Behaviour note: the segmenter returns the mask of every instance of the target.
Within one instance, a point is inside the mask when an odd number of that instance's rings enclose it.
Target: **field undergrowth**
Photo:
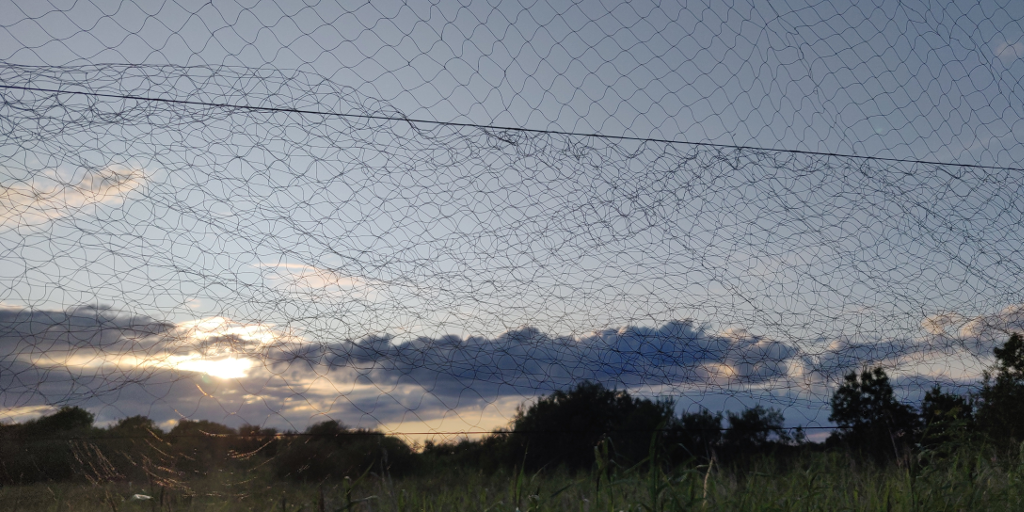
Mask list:
[[[633,468],[598,467],[589,473],[572,475],[556,470],[543,470],[532,474],[511,470],[488,475],[454,468],[442,468],[399,479],[368,471],[362,478],[302,484],[274,481],[259,468],[243,473],[221,472],[181,483],[177,488],[115,482],[40,484],[0,487],[0,509],[24,511],[224,511],[308,512],[331,511],[582,511],[884,511],[1024,511],[1024,467],[1021,457],[998,459],[979,453],[954,455],[928,463],[916,462],[882,467],[860,462],[841,453],[809,453],[784,464],[767,457],[742,469],[710,465],[695,465],[670,471],[644,464]]]

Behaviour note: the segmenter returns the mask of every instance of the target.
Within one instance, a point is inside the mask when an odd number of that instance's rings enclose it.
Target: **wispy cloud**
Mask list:
[[[1017,41],[1012,43],[1008,42],[1002,42],[994,48],[994,52],[995,56],[1005,63],[1008,64],[1024,57],[1024,42]]]
[[[945,312],[926,316],[920,323],[922,332],[920,336],[883,339],[858,339],[847,337],[832,340],[823,351],[804,357],[808,379],[823,384],[830,382],[834,383],[846,373],[866,367],[882,366],[907,376],[917,375],[928,376],[934,380],[950,380],[979,379],[995,348],[1005,342],[1011,334],[1024,332],[1024,304],[1015,304],[987,314],[971,316],[955,312]]]
[[[303,264],[277,263],[257,265],[268,273],[267,278],[289,293],[307,296],[327,295],[333,297],[347,297],[374,301],[387,289],[387,284],[381,281],[359,276],[347,275],[342,272]]]
[[[122,204],[127,193],[143,185],[146,181],[145,173],[140,170],[108,167],[80,172],[70,176],[54,171],[37,174],[19,181],[6,176],[0,190],[0,229],[33,228],[62,217],[73,216],[93,206],[101,204],[113,205]]]

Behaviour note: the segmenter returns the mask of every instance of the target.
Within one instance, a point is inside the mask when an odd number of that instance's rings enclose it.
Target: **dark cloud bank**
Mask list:
[[[319,343],[284,338],[268,344],[234,335],[188,338],[178,326],[141,315],[121,314],[106,308],[85,307],[61,311],[0,308],[0,420],[15,419],[33,406],[75,404],[99,410],[101,421],[142,413],[161,421],[184,417],[282,424],[303,428],[310,419],[325,415],[387,423],[410,417],[424,419],[510,399],[524,400],[587,380],[643,394],[677,397],[683,407],[697,403],[715,410],[762,401],[770,405],[804,410],[803,417],[824,421],[830,384],[843,373],[873,363],[900,370],[927,356],[980,357],[1000,338],[991,332],[1011,330],[1019,323],[1019,310],[1007,310],[965,326],[968,336],[955,339],[937,335],[902,341],[855,342],[850,340],[816,341],[801,345],[770,340],[741,331],[713,332],[690,321],[672,321],[656,327],[627,327],[579,336],[556,336],[526,326],[494,337],[423,337],[399,343],[387,336]],[[174,358],[203,356],[212,359],[232,355],[257,361],[244,378],[218,379],[173,367]],[[937,379],[911,372],[894,380],[908,398],[918,396]]]

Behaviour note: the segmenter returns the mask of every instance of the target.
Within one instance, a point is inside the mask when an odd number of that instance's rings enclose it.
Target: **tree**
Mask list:
[[[86,410],[76,406],[66,406],[51,415],[41,417],[22,424],[3,429],[0,441],[0,463],[3,473],[0,480],[17,481],[22,483],[67,480],[75,477],[78,464],[72,450],[72,440],[91,437],[94,432],[93,425],[94,415]]]
[[[973,419],[973,408],[966,397],[952,393],[943,391],[937,383],[926,394],[921,405],[921,417],[926,425],[940,424],[952,420],[969,421]]]
[[[76,431],[81,432],[89,430],[93,424],[96,415],[76,406],[64,406],[56,413],[27,422],[22,428],[31,437],[48,437],[62,435]]]
[[[142,415],[136,415],[118,420],[109,430],[128,433],[154,433],[161,432],[152,419]]]
[[[510,461],[516,460],[512,454],[514,447],[509,439],[511,433],[506,429],[498,429],[497,431],[477,440],[462,438],[456,440],[438,443],[426,440],[422,454],[427,463],[437,467],[471,469],[481,471],[485,474],[492,474],[508,465]]]
[[[192,420],[182,419],[166,436],[177,456],[176,469],[199,474],[206,474],[227,465],[230,460],[229,451],[230,438],[236,434],[235,430],[222,424],[206,420]]]
[[[945,452],[946,448],[953,447],[950,443],[965,439],[970,433],[974,421],[974,417],[972,405],[966,397],[952,393],[943,391],[937,383],[926,394],[921,405],[921,418],[925,426],[921,441],[922,445],[933,450],[941,448],[940,452]]]
[[[235,453],[237,457],[247,457],[258,453],[264,456],[271,457],[275,455],[279,444],[278,433],[276,429],[272,428],[265,428],[250,424],[246,424],[238,428],[238,438],[231,444],[231,448]]]
[[[703,406],[700,411],[691,413],[685,412],[671,423],[666,440],[674,460],[694,458],[700,460],[710,460],[716,447],[722,442],[722,424],[723,414],[719,412],[713,414]],[[680,450],[683,453],[672,453]]]
[[[979,394],[979,405],[977,413],[977,421],[981,430],[998,443],[1011,443],[1016,444],[1024,440],[1024,336],[1015,332],[1003,346],[993,349],[996,360],[994,367],[984,372],[983,386]]]
[[[728,412],[729,428],[723,436],[723,443],[735,454],[748,454],[764,448],[772,442],[772,435],[774,434],[774,440],[787,444],[794,440],[784,428],[784,418],[781,411],[773,408],[765,409],[761,404],[752,408],[748,408],[740,413]]]
[[[520,463],[525,460],[526,467],[534,469],[547,465],[564,465],[571,470],[587,469],[594,463],[594,448],[600,441],[609,443],[614,457],[623,464],[631,464],[643,459],[648,453],[652,436],[673,417],[673,403],[669,401],[654,401],[632,397],[627,392],[610,390],[598,383],[584,382],[569,391],[556,391],[550,396],[543,397],[527,408],[519,407],[512,423],[512,434],[509,438],[515,445],[512,453],[518,460],[509,462]]]
[[[160,482],[175,476],[171,468],[175,466],[175,460],[165,450],[163,439],[164,434],[156,425],[152,419],[142,415],[137,415],[118,420],[115,424],[97,436],[95,445],[109,462],[119,476],[135,482]],[[94,480],[101,480],[112,475],[102,473],[98,468],[90,468],[88,470],[94,474]]]
[[[864,370],[859,374],[852,372],[845,376],[843,384],[837,389],[830,402],[832,411],[828,419],[837,423],[838,429],[829,439],[831,445],[838,442],[880,460],[888,459],[891,455],[900,456],[912,444],[919,421],[918,416],[911,407],[896,400],[889,378],[883,369],[879,367],[872,370]]]
[[[410,471],[414,467],[415,456],[411,448],[399,438],[385,435],[375,430],[349,429],[336,420],[329,420],[309,426],[302,437],[297,436],[277,448],[277,453],[272,462],[276,476],[300,481],[321,482],[327,479],[356,478],[369,469],[379,474],[400,474]]]

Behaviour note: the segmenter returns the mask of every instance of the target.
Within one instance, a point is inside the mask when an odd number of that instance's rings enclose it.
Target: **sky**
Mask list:
[[[830,4],[591,2],[551,5],[541,2],[306,5],[294,2],[167,2],[140,7],[126,2],[0,4],[0,83],[4,100],[0,113],[0,421],[21,421],[65,405],[87,406],[103,422],[143,413],[167,428],[183,417],[297,429],[327,418],[393,432],[453,432],[503,427],[521,402],[588,379],[646,396],[676,398],[679,410],[737,409],[758,403],[782,409],[790,425],[827,425],[829,393],[843,373],[877,363],[889,369],[902,399],[915,401],[935,382],[965,393],[975,385],[995,346],[1020,327],[1024,290],[1021,282],[1024,40],[1024,6],[1010,2]]]

